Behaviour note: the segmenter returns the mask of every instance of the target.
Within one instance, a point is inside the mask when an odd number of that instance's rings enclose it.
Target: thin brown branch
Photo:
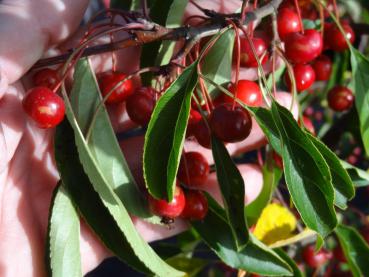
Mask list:
[[[144,30],[130,30],[131,37],[127,39],[115,42],[93,46],[86,48],[81,56],[82,57],[90,56],[94,55],[126,48],[134,46],[138,46],[159,40],[177,40],[184,39],[188,41],[198,41],[202,38],[214,35],[222,31],[223,28],[228,27],[227,18],[238,22],[241,18],[241,14],[217,14],[213,12],[213,13],[207,15],[212,15],[210,22],[204,25],[192,27],[190,26],[181,27],[170,29],[148,21],[143,20],[141,23],[145,26]],[[254,11],[246,13],[243,24],[246,25],[253,21],[261,19],[276,12],[276,11],[283,0],[272,0],[271,2],[261,7]],[[67,60],[74,50],[72,49],[64,54],[57,56],[39,60],[33,67],[33,69],[59,64]],[[187,48],[185,52],[188,52]]]

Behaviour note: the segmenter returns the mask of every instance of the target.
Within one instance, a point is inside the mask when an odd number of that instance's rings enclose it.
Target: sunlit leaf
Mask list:
[[[62,277],[66,276],[75,277],[82,277],[80,249],[80,222],[79,217],[66,190],[60,184],[55,188],[50,211],[49,226],[48,248],[47,251],[50,264],[51,275],[57,277]]]
[[[351,270],[354,276],[369,276],[369,266],[368,268],[369,260],[369,246],[365,241],[354,228],[340,224],[335,231],[338,237],[345,256],[347,260]]]
[[[212,150],[216,170],[217,178],[222,196],[224,206],[231,229],[236,242],[237,248],[239,250],[243,249],[247,244],[249,237],[248,230],[244,208],[245,191],[243,178],[237,167],[234,163],[222,141],[219,141],[216,137],[212,136],[211,140]]]
[[[144,175],[147,187],[149,191],[155,198],[172,200],[176,181],[176,177],[184,143],[185,135],[191,104],[191,97],[197,82],[196,62],[185,69],[179,77],[175,80],[158,101],[154,110],[145,136],[144,155]]]
[[[304,132],[300,128],[290,112],[276,102],[272,102],[272,114],[275,124],[279,131],[280,135],[285,178],[293,202],[299,212],[304,223],[311,229],[318,232],[322,237],[326,237],[336,226],[337,220],[334,208],[334,190],[329,167],[321,154]]]

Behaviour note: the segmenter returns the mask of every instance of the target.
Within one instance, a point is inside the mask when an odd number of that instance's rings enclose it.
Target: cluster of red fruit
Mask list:
[[[62,98],[55,93],[61,82],[61,80],[56,70],[47,68],[39,71],[33,76],[33,80],[35,87],[29,90],[23,101],[23,106],[25,111],[36,123],[41,128],[52,128],[56,126],[63,120],[65,112],[65,106]],[[141,125],[146,125],[150,118],[156,102],[156,93],[154,89],[147,87],[141,87],[134,93],[133,83],[130,79],[124,80],[128,77],[125,74],[116,72],[103,73],[99,78],[99,82],[102,95],[107,97],[106,104],[112,104],[126,102],[127,113],[134,122]]]
[[[208,204],[207,199],[201,190],[208,178],[210,169],[207,161],[204,156],[197,152],[185,152],[182,156],[177,176],[179,181],[188,188],[185,194],[181,187],[177,184],[175,191],[173,200],[170,203],[162,199],[156,199],[149,195],[149,206],[152,212],[157,215],[169,220],[179,217],[189,220],[201,220],[206,216],[208,209]]]
[[[309,89],[315,81],[325,81],[329,80],[332,69],[332,63],[329,57],[321,54],[323,50],[332,50],[338,52],[346,51],[349,47],[346,40],[347,38],[352,44],[355,40],[355,33],[348,23],[344,22],[340,22],[345,35],[342,34],[338,26],[332,23],[326,22],[322,22],[324,25],[324,41],[321,33],[314,29],[304,30],[298,14],[295,10],[295,5],[290,1],[285,1],[278,13],[278,30],[281,40],[284,41],[286,58],[293,64],[293,72],[296,84],[296,88],[298,92]],[[351,108],[354,100],[353,93],[347,87],[341,86],[336,86],[328,92],[328,103],[330,108],[336,111],[345,111]],[[291,89],[291,81],[287,72],[285,78],[286,85]],[[310,8],[306,1],[305,10]]]

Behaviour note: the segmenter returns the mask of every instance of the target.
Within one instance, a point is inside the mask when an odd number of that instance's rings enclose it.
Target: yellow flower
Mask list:
[[[296,219],[294,215],[286,208],[281,205],[276,203],[273,203],[266,206],[263,210],[261,215],[256,224],[254,231],[254,235],[260,240],[266,244],[272,244],[276,242],[281,240],[286,239],[292,236],[292,232],[296,229]]]

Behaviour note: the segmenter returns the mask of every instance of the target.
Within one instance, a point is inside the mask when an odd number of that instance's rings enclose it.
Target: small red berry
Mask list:
[[[208,203],[207,199],[203,193],[200,191],[190,190],[186,193],[185,198],[186,198],[185,205],[184,209],[181,214],[181,217],[190,220],[200,220],[204,219],[207,213],[208,209]]]
[[[237,95],[237,99],[241,100],[243,103],[249,106],[256,107],[262,106],[263,102],[263,96],[261,91],[259,85],[252,81],[246,80],[238,80],[240,81],[237,83],[237,87],[234,83],[230,86],[229,91],[233,93],[231,94]],[[223,101],[227,103],[233,103],[234,99],[233,98],[228,96],[228,95],[223,94]]]
[[[285,39],[285,53],[288,60],[294,63],[305,63],[309,62],[313,60],[321,54],[323,47],[323,43],[321,34],[317,31],[313,29],[305,30],[304,34],[298,33],[298,32],[287,35]]]
[[[330,58],[324,55],[321,55],[315,60],[313,64],[313,68],[315,72],[316,80],[319,81],[325,81],[329,80],[332,70],[332,62]]]
[[[182,155],[181,160],[178,171],[178,179],[182,182],[188,186],[193,187],[202,186],[207,180],[210,170],[209,165],[205,157],[201,153],[197,152],[187,152]]]
[[[351,90],[346,87],[342,86],[336,86],[329,91],[328,96],[328,103],[329,107],[335,111],[342,112],[340,111],[345,111],[349,110],[352,106],[354,101],[354,96]]]
[[[339,244],[334,250],[333,254],[335,258],[336,259],[340,262],[345,263],[347,262],[346,258],[344,254],[341,246]]]
[[[114,72],[106,72],[99,76],[99,83],[101,92],[104,97],[110,93],[112,89],[127,77],[127,75],[122,73]],[[110,104],[122,102],[126,100],[133,92],[133,83],[131,79],[127,79],[118,86],[109,96],[106,102]]]
[[[256,59],[251,46],[247,38],[241,38],[240,41],[240,47],[241,57],[240,55],[241,66],[248,67],[258,67],[257,59]],[[268,59],[268,55],[266,52],[267,50],[267,45],[263,39],[255,37],[254,37],[252,38],[251,39],[252,43],[255,49],[256,56],[260,59],[261,59],[264,54],[263,60],[262,58],[261,63],[261,64],[265,64],[266,63]],[[266,54],[264,55],[265,52]]]
[[[206,148],[211,148],[211,136],[210,131],[204,119],[201,119],[195,124],[193,130],[193,134],[200,145]]]
[[[189,137],[194,136],[196,126],[202,118],[201,114],[197,111],[195,109],[191,108],[190,112],[189,121],[188,119],[188,124],[186,132],[186,137]]]
[[[347,159],[346,159],[348,163],[353,164],[351,165],[355,165],[358,161],[358,157],[354,155],[349,155]]]
[[[37,124],[41,128],[51,128],[56,126],[63,120],[65,112],[65,106],[62,98],[46,87],[36,87],[29,90],[23,100],[22,104],[25,111]]]
[[[328,260],[332,258],[332,253],[327,251],[323,249],[316,253],[313,245],[308,245],[310,246],[305,247],[302,253],[303,258],[306,264],[311,267],[313,268],[317,268],[321,266],[327,262]]]
[[[53,89],[54,89],[57,84],[61,81],[56,70],[50,68],[46,68],[36,72],[33,76],[33,82],[35,86],[39,86],[46,87],[52,90]]]
[[[252,121],[249,112],[245,110],[238,105],[233,108],[233,104],[225,103],[215,108],[210,115],[209,122],[214,135],[224,142],[238,142],[243,140],[248,137],[251,131],[252,125]]]
[[[366,242],[368,245],[369,243],[369,227],[368,225],[364,225],[360,230],[360,233]]]
[[[297,64],[293,67],[293,71],[296,84],[296,88],[298,92],[304,91],[305,90],[311,87],[315,80],[315,73],[312,67],[308,64]],[[289,90],[293,89],[292,88],[291,86],[292,86],[289,74],[286,72],[285,78],[286,84]]]
[[[273,151],[273,159],[275,163],[275,164],[278,168],[283,170],[283,160],[282,158],[277,152]]]
[[[331,49],[335,51],[340,52],[345,51],[349,47],[343,35],[338,27],[334,25],[327,28],[325,38],[325,44]],[[348,23],[344,23],[343,22],[342,27],[345,31],[346,37],[351,43],[354,43],[355,39],[355,34],[353,30]]]
[[[148,124],[149,122],[156,103],[155,98],[155,92],[153,88],[149,87],[141,87],[127,98],[126,105],[127,112],[131,120],[136,123],[144,126]]]
[[[149,195],[149,196],[148,200],[150,209],[153,214],[166,218],[172,219],[178,217],[182,212],[185,206],[185,196],[183,190],[178,186],[176,186],[173,199],[170,203],[165,200],[161,199],[156,199]]]
[[[300,21],[297,13],[292,10],[288,8],[283,8],[278,11],[277,23],[278,25],[278,32],[281,39],[284,40],[288,34],[296,32],[300,32],[302,28],[301,27]]]

